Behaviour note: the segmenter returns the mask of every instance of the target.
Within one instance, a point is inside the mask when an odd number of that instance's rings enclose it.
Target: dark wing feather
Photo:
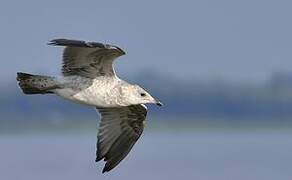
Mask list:
[[[130,151],[143,132],[144,124],[145,119],[147,114],[147,108],[143,105],[133,105],[131,106],[115,108],[97,108],[101,115],[101,121],[98,134],[97,150],[96,155],[96,162],[104,159],[106,162],[103,172],[109,171],[119,164],[127,155]]]
[[[48,45],[62,46],[66,46],[63,53],[63,63],[62,72],[64,76],[77,75],[90,78],[95,78],[99,76],[111,76],[115,75],[115,73],[112,64],[116,58],[125,54],[123,50],[116,46],[94,42],[88,42],[76,40],[60,39],[56,39],[49,42]]]

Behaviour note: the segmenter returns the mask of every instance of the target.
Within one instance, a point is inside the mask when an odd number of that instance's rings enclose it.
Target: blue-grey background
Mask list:
[[[0,48],[2,64],[0,74],[0,142],[1,146],[0,179],[97,179],[177,179],[181,178],[214,179],[222,180],[231,179],[290,179],[292,175],[292,143],[291,139],[292,119],[292,35],[291,10],[292,2],[288,1],[253,0],[239,1],[224,0],[174,1],[127,1],[44,1],[30,0],[26,1],[2,0],[0,4]],[[123,78],[144,87],[165,104],[162,108],[150,106],[145,132],[130,154],[116,169],[105,175],[101,175],[102,163],[94,164],[96,133],[99,118],[93,109],[68,102],[51,95],[24,96],[17,86],[15,79],[17,71],[39,74],[60,75],[61,58],[62,48],[46,46],[49,40],[61,37],[108,43],[118,45],[128,53],[115,62],[117,73]]]

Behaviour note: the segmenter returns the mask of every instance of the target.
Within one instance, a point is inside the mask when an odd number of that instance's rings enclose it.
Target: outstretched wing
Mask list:
[[[96,162],[97,162],[103,159],[106,163],[103,172],[109,171],[119,164],[126,156],[130,151],[135,143],[143,132],[144,124],[145,119],[147,114],[147,110],[145,105],[134,105],[130,106],[115,108],[97,108],[101,115],[101,120],[99,128],[97,146],[96,158]]]
[[[90,78],[95,78],[99,76],[114,76],[115,72],[112,65],[114,60],[118,57],[124,55],[125,53],[123,50],[116,46],[94,42],[88,42],[76,40],[60,39],[54,39],[48,43],[49,45],[62,46],[66,46],[63,53],[63,63],[62,72],[64,76],[77,75]]]

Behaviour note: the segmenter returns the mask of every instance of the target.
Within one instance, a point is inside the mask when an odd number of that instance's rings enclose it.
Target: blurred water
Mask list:
[[[94,164],[96,136],[94,132],[85,134],[59,134],[1,135],[0,140],[1,147],[0,152],[1,159],[0,164],[0,179],[7,180],[53,180],[108,179],[137,179],[141,180],[158,179],[165,179],[176,180],[182,178],[204,180],[214,179],[219,180],[271,180],[273,179],[290,180],[292,176],[292,134],[288,133],[272,132],[251,133],[237,132],[216,132],[210,133],[206,132],[198,133],[156,133],[146,132],[142,138],[136,145],[128,157],[114,170],[106,174],[101,174],[103,163]]]

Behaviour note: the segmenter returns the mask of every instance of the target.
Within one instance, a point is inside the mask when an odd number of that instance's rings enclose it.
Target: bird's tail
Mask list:
[[[55,79],[55,78],[47,76],[35,75],[28,74],[26,73],[18,72],[17,75],[17,80],[19,83],[19,85],[22,90],[24,94],[42,94],[53,93],[52,89],[53,90],[59,88]]]

